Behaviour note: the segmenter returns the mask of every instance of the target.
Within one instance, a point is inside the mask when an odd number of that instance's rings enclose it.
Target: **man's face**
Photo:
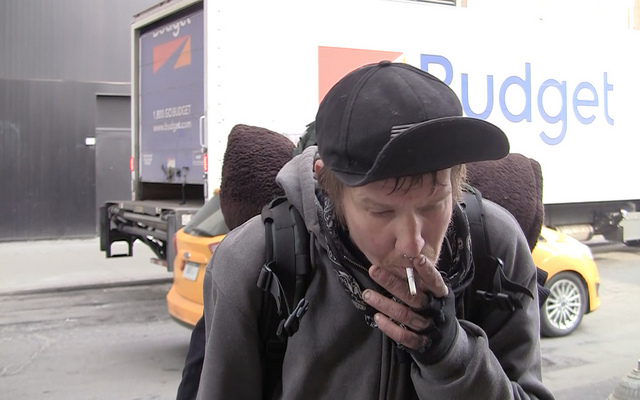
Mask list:
[[[344,215],[351,239],[372,263],[386,269],[405,268],[407,261],[403,256],[414,257],[421,253],[435,264],[452,215],[452,189],[450,179],[451,169],[439,171],[434,183],[434,174],[425,174],[421,182],[410,187],[408,178],[401,188],[392,191],[395,183],[394,179],[375,182],[359,187],[343,187],[343,205]]]

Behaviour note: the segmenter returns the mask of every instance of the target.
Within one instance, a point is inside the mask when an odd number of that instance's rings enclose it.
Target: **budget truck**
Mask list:
[[[640,244],[640,185],[638,181],[640,130],[640,41],[638,1],[485,1],[331,0],[307,2],[294,1],[166,0],[136,16],[132,25],[132,94],[131,199],[108,202],[100,209],[101,248],[108,257],[131,254],[134,241],[144,242],[156,252],[156,261],[172,267],[172,236],[219,186],[226,138],[232,127],[238,123],[260,126],[285,134],[299,134],[314,119],[317,106],[332,84],[355,67],[383,60],[411,63],[441,78],[459,95],[466,116],[486,119],[501,127],[509,137],[512,151],[534,158],[542,165],[544,184],[545,224],[585,240],[596,234],[632,245]],[[124,241],[126,250],[116,255],[111,246]]]

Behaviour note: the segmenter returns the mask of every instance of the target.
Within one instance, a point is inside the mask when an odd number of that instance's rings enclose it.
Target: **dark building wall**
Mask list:
[[[134,14],[155,4],[157,0],[0,0],[0,241],[15,240],[64,238],[96,236],[96,164],[95,147],[85,145],[85,138],[96,136],[96,99],[98,95],[130,95],[130,27]]]

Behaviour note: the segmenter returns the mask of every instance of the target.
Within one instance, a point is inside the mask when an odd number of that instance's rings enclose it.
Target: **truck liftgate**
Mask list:
[[[173,203],[164,201],[123,201],[119,202],[108,202],[100,207],[100,250],[105,252],[106,258],[133,256],[133,243],[138,239],[149,246],[156,255],[152,262],[161,265],[166,266],[168,271],[173,271],[173,260],[175,256],[173,241],[176,232],[189,221],[191,217],[202,206],[202,202],[188,202],[184,204]],[[112,249],[113,243],[124,242],[127,246],[126,252],[113,253]]]

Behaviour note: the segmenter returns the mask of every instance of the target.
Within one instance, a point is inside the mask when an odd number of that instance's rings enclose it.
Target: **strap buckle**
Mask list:
[[[285,310],[283,310],[282,304],[284,301],[287,313],[289,308],[286,303],[286,299],[282,290],[280,282],[276,275],[270,267],[271,263],[267,264],[263,264],[258,277],[257,287],[266,292],[269,292],[276,302],[277,312],[279,316],[282,316]]]
[[[504,262],[499,258],[495,258],[496,263],[492,286],[492,291],[477,290],[475,294],[490,304],[495,304],[497,308],[511,312],[523,308],[522,301],[516,297],[518,293],[529,297],[533,299],[533,294],[526,288],[508,279],[504,272]]]
[[[476,294],[489,303],[495,304],[497,308],[511,312],[523,308],[522,303],[517,299],[512,297],[505,293],[493,293],[481,290],[477,290]]]
[[[276,333],[279,338],[283,340],[287,338],[292,336],[298,331],[300,322],[302,318],[308,310],[309,306],[309,302],[304,298],[302,298],[290,315],[285,319],[281,321]]]

